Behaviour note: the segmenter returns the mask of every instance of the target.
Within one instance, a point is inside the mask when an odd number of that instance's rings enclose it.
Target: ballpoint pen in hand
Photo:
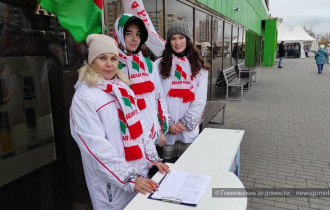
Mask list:
[[[157,188],[154,184],[150,183],[148,184],[155,190],[157,190]]]

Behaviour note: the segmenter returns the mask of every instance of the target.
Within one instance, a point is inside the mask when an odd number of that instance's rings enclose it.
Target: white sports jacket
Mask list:
[[[76,91],[73,98],[70,113],[70,121],[71,133],[80,149],[86,181],[94,209],[123,209],[136,194],[134,190],[135,183],[129,179],[137,173],[147,176],[150,167],[155,162],[160,160],[155,147],[154,142],[145,135],[138,144],[141,149],[144,157],[135,161],[126,161],[124,152],[124,148],[122,138],[120,131],[119,119],[114,97],[96,87],[89,87],[84,83],[77,82]],[[143,121],[141,120],[142,125],[144,129]]]

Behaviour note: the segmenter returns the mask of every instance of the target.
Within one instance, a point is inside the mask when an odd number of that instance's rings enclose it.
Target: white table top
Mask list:
[[[139,194],[127,205],[125,209],[130,210],[136,210],[140,209],[147,210],[155,210],[153,209],[162,210],[169,210],[173,209],[177,210],[184,209],[196,209],[209,210],[230,209],[241,210],[246,209],[247,205],[247,197],[235,197],[231,198],[225,197],[218,198],[220,197],[212,198],[212,188],[245,188],[241,182],[236,175],[231,172],[217,172],[213,171],[203,173],[203,174],[211,176],[211,180],[204,193],[198,205],[194,207],[159,201],[158,200],[148,199],[149,194],[145,195]],[[153,178],[154,181],[159,182],[164,175],[158,172]],[[180,170],[174,165],[170,165],[171,169]],[[185,171],[188,172],[193,172],[191,171]]]
[[[212,188],[244,188],[244,186],[236,175],[231,172],[229,172],[243,137],[245,131],[241,130],[221,129],[205,128],[192,144],[178,160],[175,164],[169,164],[171,169],[186,172],[202,174],[211,176],[210,182],[199,204],[195,207],[188,206],[158,201],[151,199],[147,199],[148,195],[143,195],[139,193],[128,205],[125,209],[129,209],[136,210],[141,209],[145,210],[154,209],[160,210],[183,209],[204,209],[208,210],[217,209],[236,209],[234,210],[246,209],[247,203],[247,197],[233,198],[212,198]],[[159,183],[163,175],[158,172],[152,179]]]
[[[195,169],[197,170],[192,172],[200,173],[205,170],[208,171],[214,170],[217,171],[227,171],[229,172],[236,154],[241,142],[245,131],[243,130],[220,129],[210,128],[205,128],[192,144],[177,161],[175,165],[180,167],[180,170],[188,170]]]

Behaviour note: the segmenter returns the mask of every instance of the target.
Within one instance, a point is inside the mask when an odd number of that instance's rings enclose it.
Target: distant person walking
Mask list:
[[[238,58],[237,60],[238,56],[238,50],[237,43],[234,43],[234,45],[232,53],[232,57],[234,61],[235,65],[236,66],[238,62]]]
[[[284,41],[282,41],[279,46],[279,54],[280,60],[279,61],[278,68],[284,68],[281,66],[283,57],[285,57],[285,50]]]
[[[320,47],[318,51],[316,52],[315,57],[316,63],[318,68],[318,72],[319,74],[322,73],[324,63],[326,62],[328,56],[328,52],[324,49],[324,45],[320,45]]]
[[[308,57],[310,56],[308,56],[309,48],[307,47],[305,47],[304,52],[305,52],[305,56]]]

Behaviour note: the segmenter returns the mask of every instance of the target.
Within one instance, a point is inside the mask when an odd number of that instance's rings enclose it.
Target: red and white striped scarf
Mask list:
[[[120,64],[122,68],[127,68],[128,76],[132,83],[131,89],[132,89],[136,96],[137,100],[137,104],[140,110],[142,110],[146,108],[146,104],[144,99],[143,98],[143,94],[151,92],[155,89],[154,85],[150,78],[150,74],[152,71],[152,64],[150,60],[146,58],[143,57],[142,53],[127,56],[124,52],[119,49],[119,60],[121,64]]]
[[[125,157],[127,161],[131,161],[139,159],[143,157],[142,152],[138,144],[139,138],[142,138],[143,129],[141,124],[139,111],[135,104],[134,93],[120,80],[116,79],[115,81],[107,81],[106,83],[96,86],[100,89],[110,94],[115,96],[116,100],[116,105],[120,122],[120,126],[124,148],[125,153]]]
[[[184,104],[185,103],[195,100],[195,94],[190,90],[194,87],[192,82],[196,78],[192,76],[191,71],[189,71],[191,68],[189,60],[185,57],[178,57],[174,55],[172,55],[172,66],[170,79],[171,81],[170,89],[168,93],[169,97],[177,97],[182,98]]]
[[[135,94],[137,99],[137,105],[141,111],[146,108],[146,104],[144,99],[143,94],[151,92],[154,90],[154,85],[150,78],[150,74],[152,71],[152,64],[150,60],[146,58],[144,58],[141,52],[135,55],[128,53],[126,47],[124,33],[124,27],[131,16],[132,18],[132,14],[123,14],[118,16],[115,22],[115,29],[114,38],[118,44],[119,58],[119,69],[124,70],[123,68],[127,68],[128,76],[132,83],[131,88]]]

